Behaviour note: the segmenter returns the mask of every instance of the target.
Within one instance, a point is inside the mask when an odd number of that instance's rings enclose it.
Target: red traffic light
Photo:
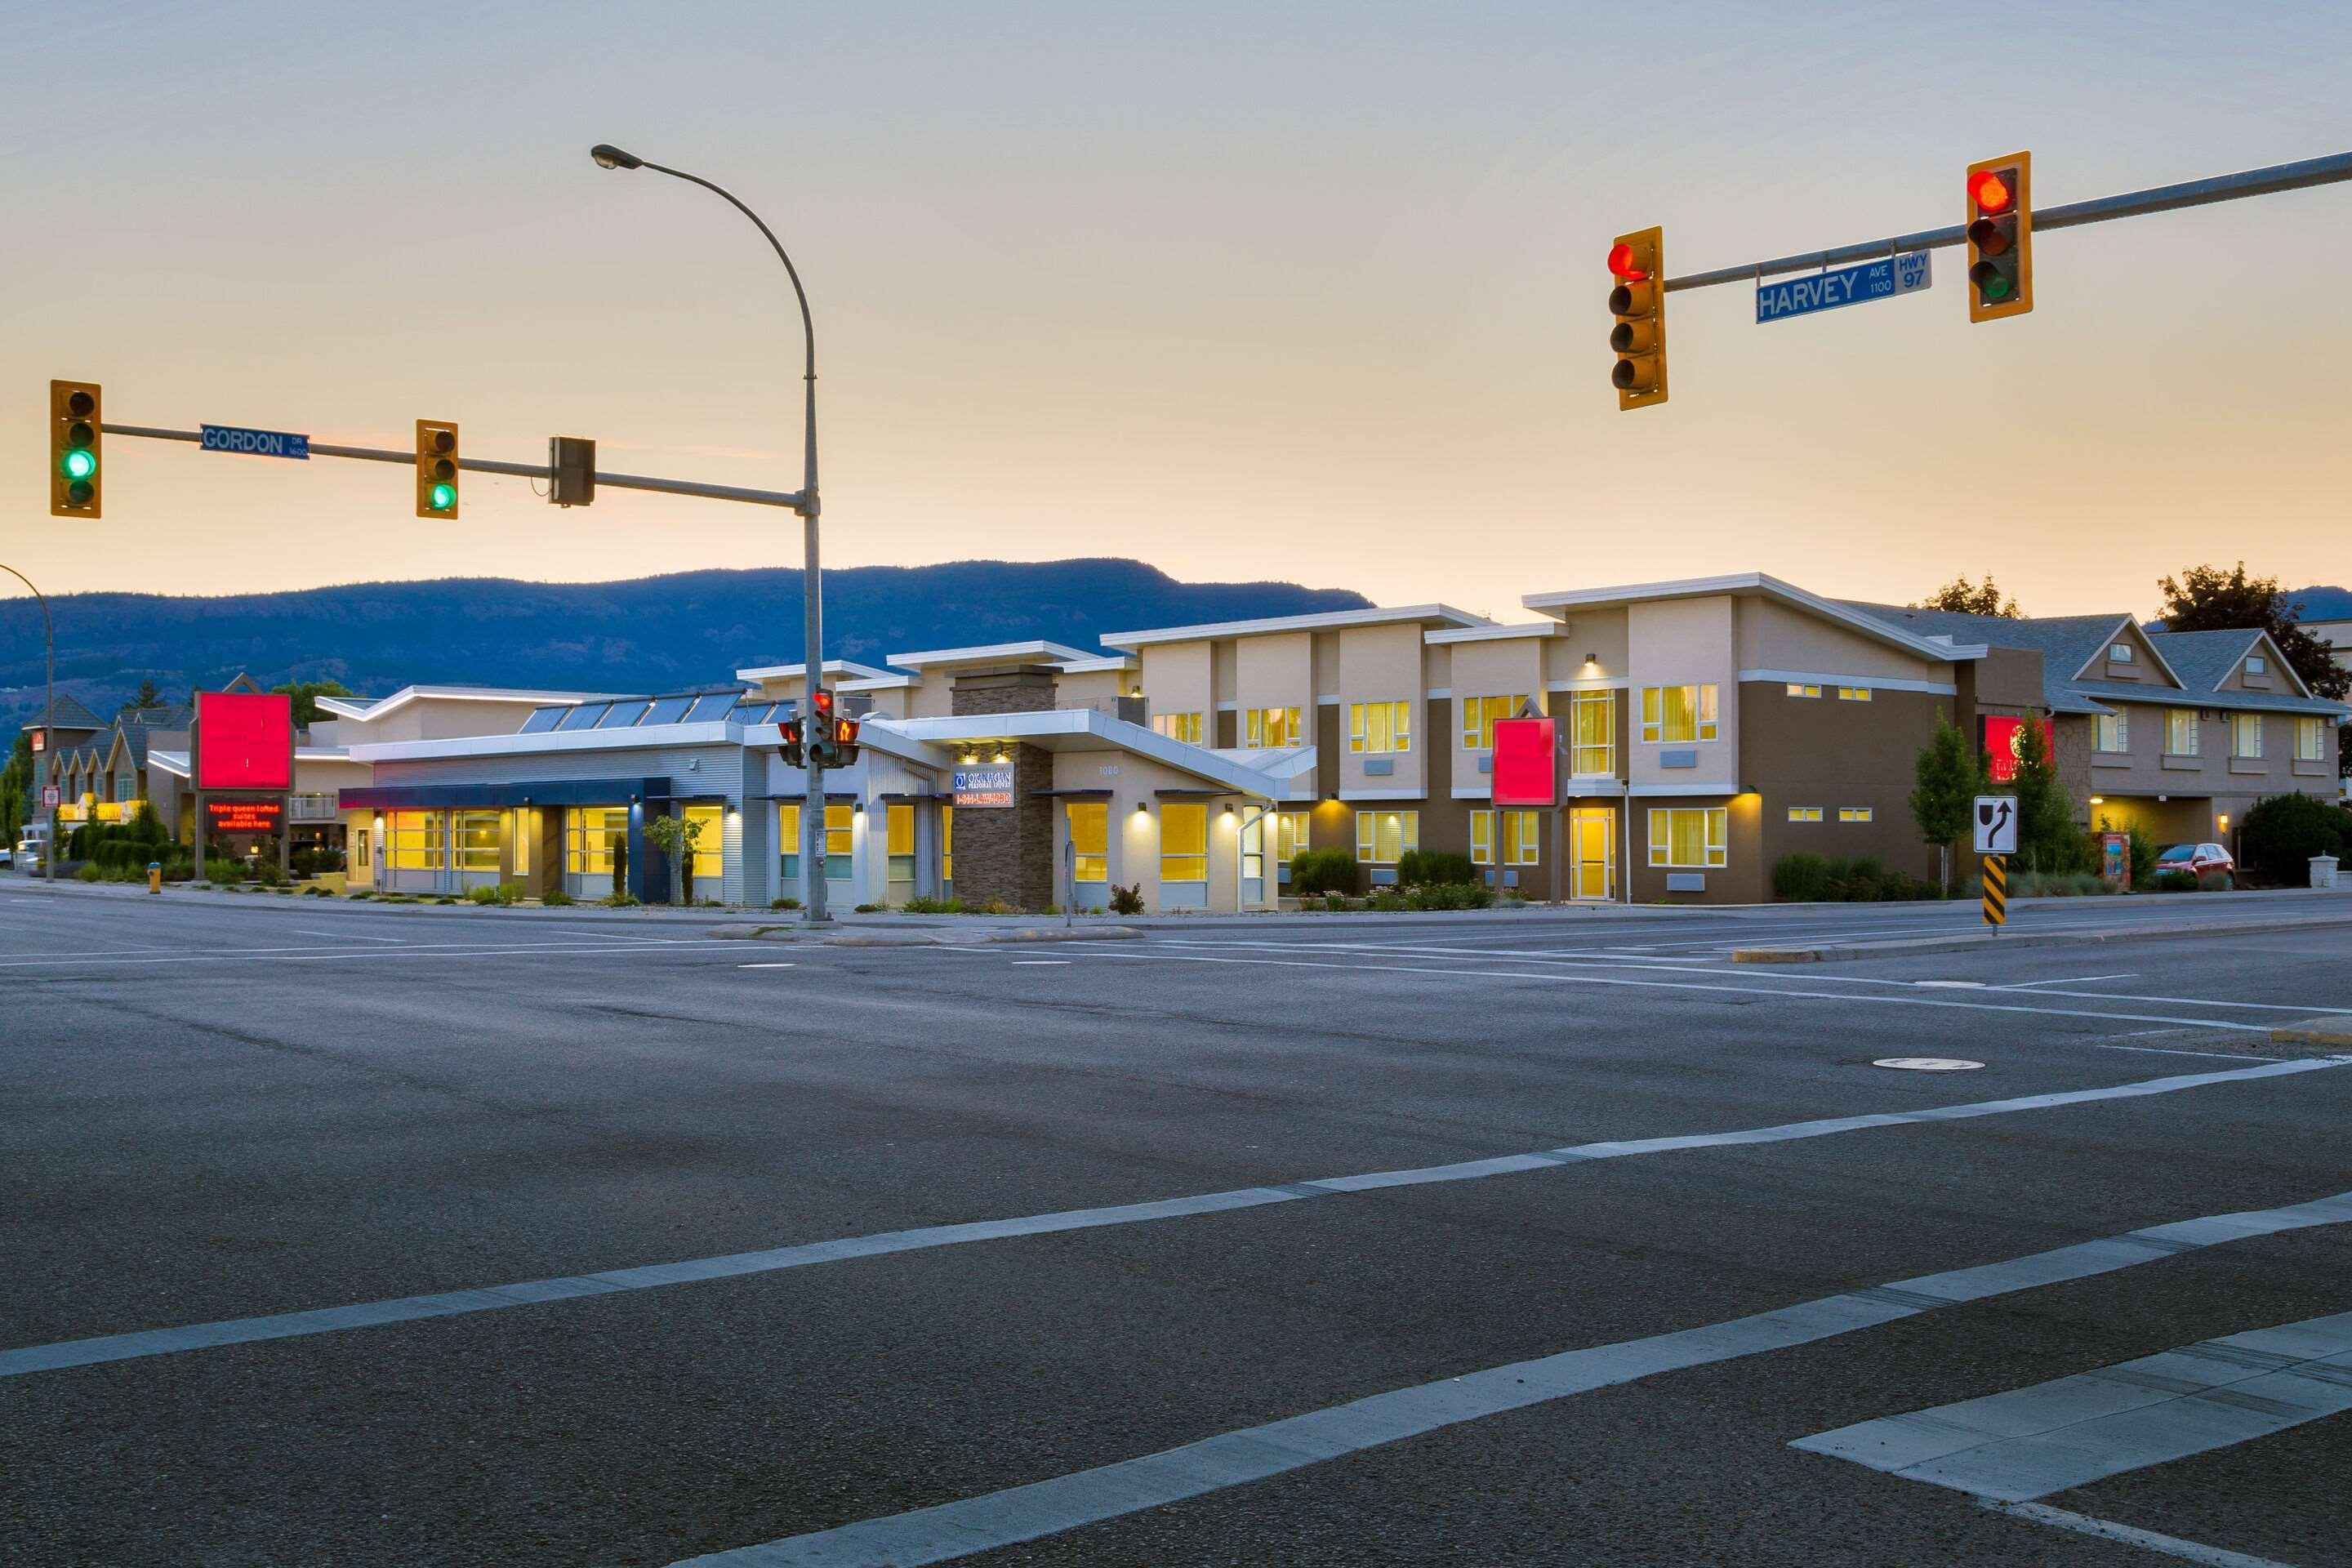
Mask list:
[[[832,738],[838,745],[854,745],[857,743],[860,725],[857,720],[845,716],[834,718],[831,727]]]
[[[834,710],[834,694],[829,690],[819,689],[812,696],[813,711],[820,718],[830,718]]]
[[[1982,171],[1971,177],[1970,196],[1979,211],[1987,214],[1997,214],[2007,210],[2014,198],[2009,184],[1995,172]]]
[[[1612,247],[1608,255],[1607,265],[1612,275],[1626,282],[1638,282],[1645,280],[1650,277],[1650,271],[1639,265],[1633,247],[1626,243],[1619,243]]]

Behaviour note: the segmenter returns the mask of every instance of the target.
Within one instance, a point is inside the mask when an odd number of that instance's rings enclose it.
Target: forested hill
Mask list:
[[[110,713],[147,679],[169,697],[247,671],[266,685],[330,678],[363,695],[383,695],[408,683],[453,682],[572,689],[642,689],[729,679],[738,668],[800,660],[803,619],[798,570],[706,571],[583,585],[482,578],[395,582],[221,597],[89,593],[55,599],[58,684],[101,714]],[[825,655],[879,665],[889,653],[1045,637],[1091,652],[1100,632],[1364,607],[1359,593],[1277,583],[1181,583],[1137,560],[1100,558],[1037,563],[973,561],[913,567],[856,567],[825,573]],[[38,710],[43,679],[40,616],[29,600],[0,600],[0,724],[11,727]]]

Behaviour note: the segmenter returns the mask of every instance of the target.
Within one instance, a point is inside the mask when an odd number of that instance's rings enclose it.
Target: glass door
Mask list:
[[[1571,897],[1580,900],[1607,900],[1612,896],[1613,844],[1615,816],[1608,807],[1577,808],[1571,813],[1570,831]]]

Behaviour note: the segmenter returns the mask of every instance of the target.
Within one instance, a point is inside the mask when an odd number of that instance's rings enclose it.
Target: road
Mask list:
[[[1538,915],[1517,921],[1205,921],[1118,942],[854,948],[713,941],[693,925],[268,900],[101,898],[0,885],[0,970],[11,990],[1,1068],[0,1506],[9,1561],[42,1564],[1427,1564],[2352,1563],[2341,1492],[2352,1450],[2352,1057],[2271,1043],[2274,1022],[2352,1012],[2352,929],[2333,926],[1760,969],[1727,962],[1731,945],[1960,923],[1949,909]],[[2239,917],[2291,906],[2197,899],[2020,909],[2028,927],[2185,906]],[[1874,1067],[1893,1057],[1980,1062],[1948,1073]]]

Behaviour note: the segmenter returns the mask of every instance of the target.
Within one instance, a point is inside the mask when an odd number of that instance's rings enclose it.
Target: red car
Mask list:
[[[2168,871],[2187,871],[2197,877],[2201,885],[2217,879],[2224,889],[2234,885],[2234,858],[2223,846],[2208,842],[2170,846],[2161,849],[2154,867],[2158,875]]]

